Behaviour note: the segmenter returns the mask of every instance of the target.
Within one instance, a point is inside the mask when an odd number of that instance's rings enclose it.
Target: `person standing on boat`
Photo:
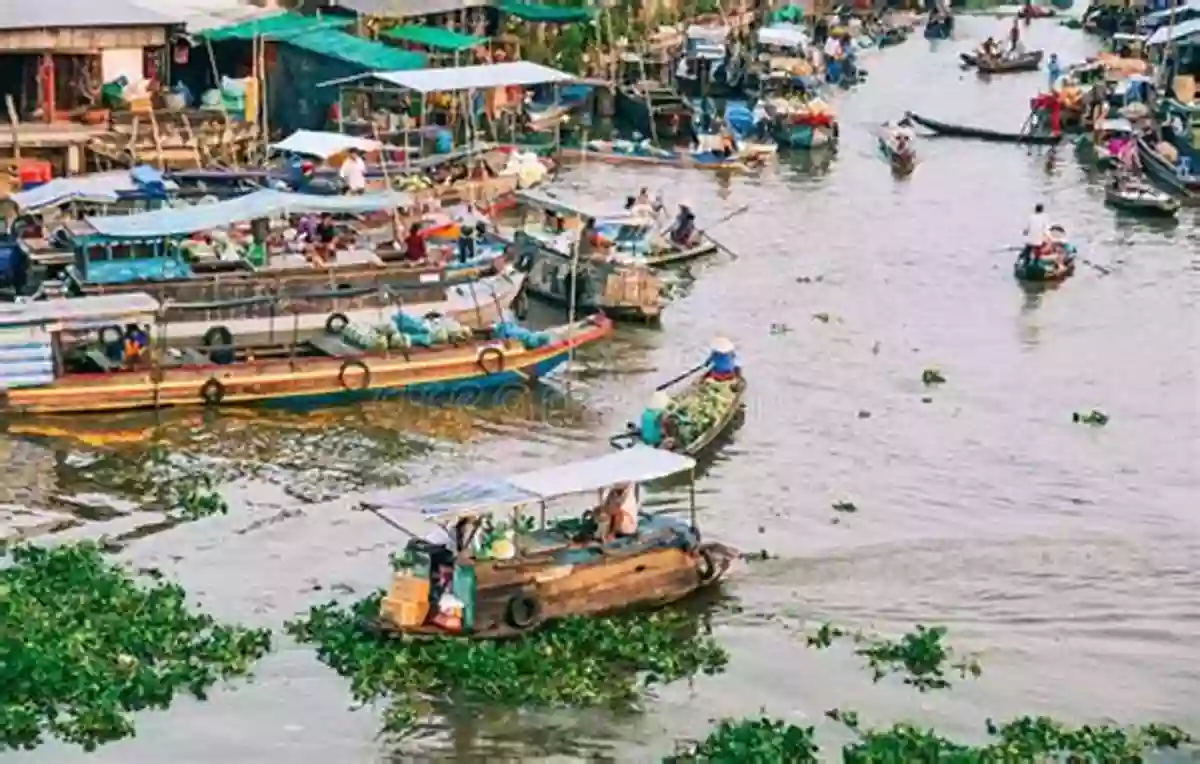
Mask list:
[[[346,194],[361,194],[365,192],[366,186],[366,163],[357,149],[351,149],[348,156],[343,162],[338,174],[346,185]]]
[[[727,381],[737,378],[740,374],[740,368],[737,363],[736,354],[736,349],[732,341],[724,337],[717,337],[710,346],[710,354],[706,362],[708,369],[706,378],[713,381]]]
[[[1019,258],[1024,262],[1036,257],[1043,249],[1047,241],[1049,225],[1044,210],[1044,205],[1039,203],[1035,207],[1034,213],[1029,220],[1025,232],[1025,245]]]
[[[1062,71],[1060,63],[1056,53],[1051,53],[1047,65],[1047,69],[1049,84],[1049,91],[1054,92],[1058,81],[1061,75]]]
[[[1010,52],[1013,55],[1018,55],[1021,43],[1020,36],[1019,19],[1014,18],[1009,34]]]

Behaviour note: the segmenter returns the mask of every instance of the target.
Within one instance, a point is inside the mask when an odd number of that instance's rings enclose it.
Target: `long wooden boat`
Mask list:
[[[1172,218],[1176,217],[1181,206],[1180,202],[1164,192],[1139,184],[1128,184],[1118,188],[1110,186],[1105,189],[1105,200],[1106,204],[1121,212],[1144,216]]]
[[[959,54],[964,62],[976,67],[977,71],[982,74],[996,74],[1035,71],[1039,69],[1045,52],[1041,50],[1033,50],[1013,56],[1006,56],[992,59],[970,54]]]
[[[743,413],[743,401],[747,386],[747,380],[741,374],[732,380],[718,381],[710,379],[706,374],[692,379],[673,394],[667,393],[669,402],[663,414],[666,439],[655,446],[696,458],[705,452],[718,440],[731,431]],[[647,445],[637,424],[629,422],[625,431],[610,438],[610,444],[620,450],[640,444]]]
[[[904,119],[942,136],[974,139],[991,142],[1042,145],[1056,145],[1063,139],[1062,134],[1049,134],[1009,133],[967,126],[954,125],[927,118],[912,112],[906,112]]]
[[[401,395],[434,395],[462,390],[476,391],[523,384],[541,377],[565,362],[572,349],[607,337],[613,329],[608,319],[598,317],[519,338],[501,336],[421,349],[402,342],[396,348],[369,352],[335,335],[266,348],[215,348],[207,356],[194,351],[149,346],[144,358],[122,356],[120,325],[155,325],[160,304],[145,293],[31,303],[0,313],[0,370],[3,375],[0,409],[16,413],[49,414],[86,413],[176,407],[263,404],[304,405]]]
[[[1138,137],[1138,150],[1143,170],[1150,179],[1173,194],[1188,206],[1200,205],[1200,175],[1194,173],[1181,175],[1173,165],[1144,138]]]
[[[726,158],[709,151],[675,151],[654,147],[644,148],[637,146],[627,147],[621,142],[595,140],[582,147],[561,149],[563,161],[599,162],[609,164],[633,166],[661,166],[735,173],[753,172],[762,165],[756,156],[749,157],[735,156]]]
[[[399,529],[421,515],[443,526],[448,546],[413,537],[407,544],[401,569],[394,574],[375,624],[387,634],[421,636],[456,636],[475,639],[505,638],[531,632],[567,616],[597,616],[629,609],[664,606],[719,583],[736,557],[735,549],[702,540],[697,527],[693,500],[690,522],[662,515],[639,515],[635,536],[611,538],[596,529],[599,510],[590,510],[580,517],[547,522],[544,507],[557,497],[595,493],[611,487],[638,492],[646,482],[694,470],[694,459],[657,449],[636,447],[587,460],[499,478],[454,484],[423,494],[405,495],[393,490],[365,496],[362,504]],[[494,516],[492,531],[483,539],[480,518]],[[536,514],[542,519],[533,531],[527,530],[521,520]]]

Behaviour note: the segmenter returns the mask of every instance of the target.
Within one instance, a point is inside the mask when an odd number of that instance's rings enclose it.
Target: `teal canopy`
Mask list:
[[[576,7],[550,6],[533,3],[518,2],[520,0],[500,0],[496,7],[503,13],[531,22],[566,23],[589,22],[597,15],[598,9],[594,7]]]
[[[289,37],[284,42],[299,49],[358,65],[367,70],[409,70],[424,68],[427,58],[421,54],[396,48],[383,43],[368,40],[333,29],[319,29]]]
[[[257,37],[262,37],[269,40],[285,40],[300,34],[321,30],[334,30],[348,27],[354,23],[352,18],[336,16],[310,16],[288,11],[276,14],[264,16],[229,25],[202,30],[196,33],[195,37],[213,42],[238,41],[249,41]]]
[[[381,36],[391,40],[415,44],[430,48],[452,52],[458,52],[472,49],[487,42],[487,38],[464,34],[441,28],[415,25],[406,25],[392,28],[382,33]]]

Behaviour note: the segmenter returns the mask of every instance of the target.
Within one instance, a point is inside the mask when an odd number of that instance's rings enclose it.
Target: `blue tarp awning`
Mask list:
[[[97,234],[113,239],[149,239],[188,235],[197,232],[225,227],[244,221],[287,214],[316,213],[344,214],[386,211],[412,205],[412,195],[395,191],[352,196],[321,196],[264,189],[239,197],[211,204],[161,210],[131,215],[90,217],[85,220]]]
[[[122,193],[129,193],[160,182],[166,191],[176,189],[175,183],[164,182],[161,173],[149,166],[140,166],[129,170],[120,170],[67,178],[57,178],[29,190],[13,193],[8,197],[21,213],[30,213],[75,201],[91,202],[101,204],[117,202]]]
[[[544,501],[559,497],[596,491],[624,483],[643,483],[692,469],[696,464],[692,458],[664,450],[643,446],[636,446],[599,457],[544,469],[501,477],[471,477],[427,492],[409,493],[393,489],[375,492],[363,498],[363,504],[381,510],[417,512],[431,518],[468,514],[482,514],[502,508]]]

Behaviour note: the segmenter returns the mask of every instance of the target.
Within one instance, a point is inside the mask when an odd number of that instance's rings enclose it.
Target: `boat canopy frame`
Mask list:
[[[417,513],[424,519],[447,523],[466,517],[477,517],[508,509],[518,514],[529,505],[540,504],[544,513],[547,502],[554,499],[583,494],[628,483],[638,485],[685,472],[689,473],[691,487],[689,493],[691,525],[695,529],[695,498],[694,481],[696,461],[691,457],[643,445],[557,466],[503,476],[470,476],[428,491],[412,493],[394,489],[371,492],[360,499],[360,505],[378,515],[395,527],[402,527],[403,516],[399,521],[391,513]]]

